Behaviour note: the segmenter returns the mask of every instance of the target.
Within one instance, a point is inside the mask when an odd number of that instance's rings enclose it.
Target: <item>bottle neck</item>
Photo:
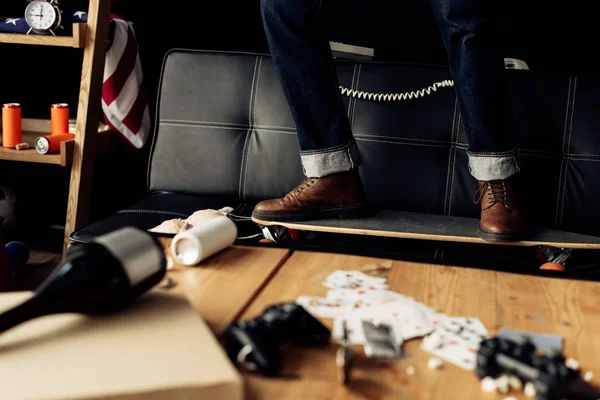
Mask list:
[[[4,332],[22,323],[34,318],[47,314],[47,311],[37,294],[20,304],[0,314],[0,333]]]

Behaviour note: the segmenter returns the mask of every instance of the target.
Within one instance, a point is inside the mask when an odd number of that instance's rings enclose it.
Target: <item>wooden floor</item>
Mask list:
[[[389,268],[388,282],[391,289],[411,297],[449,315],[479,317],[493,336],[502,327],[561,335],[564,340],[565,356],[577,359],[584,371],[591,370],[600,378],[600,342],[597,338],[600,327],[597,311],[600,307],[600,283],[540,277],[468,268],[415,263],[339,254],[300,252],[291,252],[285,249],[248,247],[232,247],[192,268],[175,264],[168,274],[177,283],[171,290],[183,293],[199,312],[217,336],[234,320],[252,318],[260,314],[270,304],[293,300],[302,295],[324,296],[327,290],[321,283],[327,275],[337,269],[360,270],[377,266]],[[421,339],[412,339],[403,344],[403,357],[393,364],[380,365],[365,357],[359,356],[350,387],[338,383],[335,362],[336,345],[320,348],[291,348],[284,353],[283,378],[266,378],[245,373],[248,400],[368,399],[503,399],[510,396],[525,400],[524,395],[484,393],[475,374],[446,363],[442,370],[431,370],[426,366],[430,355],[419,348]],[[37,254],[33,259],[40,265],[47,266],[56,261],[53,254]],[[31,284],[45,275],[41,267],[38,275],[30,280]],[[409,375],[406,371],[409,365],[415,368],[415,375]],[[331,319],[321,319],[324,324],[331,327]],[[169,242],[165,239],[163,243],[167,255]]]

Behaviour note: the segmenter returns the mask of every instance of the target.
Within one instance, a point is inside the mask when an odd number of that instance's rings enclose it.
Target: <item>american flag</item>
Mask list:
[[[142,148],[147,141],[151,127],[149,108],[143,85],[143,74],[139,57],[137,40],[131,23],[115,15],[111,15],[110,24],[111,35],[106,55],[102,91],[102,110],[106,123],[129,144],[137,149]],[[87,23],[87,13],[82,11],[75,12],[62,10],[62,25],[58,30],[57,35],[72,35],[72,23]],[[0,21],[0,33],[17,33],[24,34],[28,32],[30,28],[24,18],[8,18]]]

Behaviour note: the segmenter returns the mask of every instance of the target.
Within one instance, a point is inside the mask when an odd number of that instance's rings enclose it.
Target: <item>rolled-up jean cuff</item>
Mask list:
[[[478,180],[484,181],[501,180],[506,179],[520,172],[520,170],[517,159],[517,154],[516,151],[509,154],[476,154],[468,153],[469,166],[469,170],[472,176]]]
[[[301,161],[305,176],[319,178],[336,173],[350,170],[358,167],[360,163],[360,159],[357,147],[354,143],[346,146],[334,149],[321,150],[300,152]]]

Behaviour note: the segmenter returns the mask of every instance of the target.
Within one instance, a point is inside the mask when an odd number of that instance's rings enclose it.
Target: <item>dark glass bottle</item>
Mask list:
[[[166,260],[163,249],[157,239],[147,232],[133,227],[125,227],[99,237],[92,243],[78,245],[37,289],[32,297],[0,315],[0,333],[22,323],[41,316],[60,313],[72,313],[95,314],[113,312],[128,306],[134,299],[156,285],[164,278],[166,271]]]

